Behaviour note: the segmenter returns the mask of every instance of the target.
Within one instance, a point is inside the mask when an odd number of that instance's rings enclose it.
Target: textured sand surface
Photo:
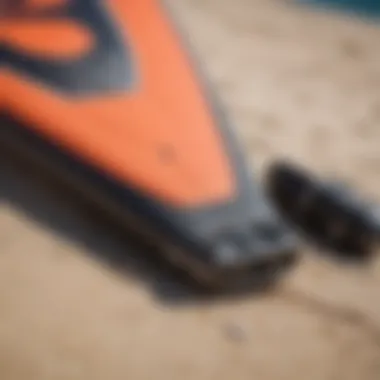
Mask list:
[[[6,157],[0,157],[0,372],[1,380],[150,380],[154,379],[209,380],[251,379],[376,380],[380,378],[380,265],[378,261],[363,267],[342,265],[309,250],[300,266],[279,289],[271,293],[242,299],[169,306],[159,300],[156,281],[133,275],[138,269],[120,260],[127,250],[123,240],[110,234],[72,200],[45,185],[36,174]],[[258,174],[273,156],[286,155],[302,161],[318,171],[330,172],[339,171],[344,178],[357,184],[374,197],[380,196],[380,72],[380,29],[362,22],[315,13],[270,0],[170,0],[171,5],[183,24],[227,107]],[[119,258],[119,271],[107,269],[93,255]]]

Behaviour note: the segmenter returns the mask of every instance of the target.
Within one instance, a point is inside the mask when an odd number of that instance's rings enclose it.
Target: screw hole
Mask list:
[[[167,144],[160,146],[157,152],[160,161],[166,164],[170,164],[176,161],[177,157],[177,154],[175,149],[174,146]]]

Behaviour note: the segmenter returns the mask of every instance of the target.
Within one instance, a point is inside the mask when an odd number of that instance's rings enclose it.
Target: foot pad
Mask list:
[[[341,184],[323,182],[302,169],[287,163],[275,163],[270,167],[267,180],[267,189],[275,205],[284,218],[290,222],[304,234],[316,242],[336,251],[347,254],[362,255],[369,254],[377,241],[380,231],[380,221],[375,215],[373,206],[360,201],[349,189]]]

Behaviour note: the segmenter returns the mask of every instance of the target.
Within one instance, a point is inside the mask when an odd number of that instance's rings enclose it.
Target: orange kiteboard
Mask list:
[[[9,0],[0,17],[0,104],[2,137],[30,148],[45,162],[82,185],[120,215],[126,225],[158,242],[162,252],[202,280],[212,283],[232,273],[234,278],[239,277],[242,270],[252,269],[277,257],[287,258],[292,255],[293,245],[255,183],[250,180],[242,153],[209,89],[205,86],[162,5],[156,0]]]

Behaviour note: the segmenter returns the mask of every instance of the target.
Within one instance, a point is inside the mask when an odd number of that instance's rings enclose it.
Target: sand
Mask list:
[[[209,380],[252,379],[375,380],[380,378],[380,265],[376,257],[370,265],[347,265],[306,246],[301,264],[273,291],[242,298],[180,302],[172,294],[172,280],[165,275],[143,270],[135,263],[129,246],[73,198],[47,183],[39,174],[7,156],[0,158],[0,378],[4,380],[150,380],[154,379]],[[329,174],[338,172],[341,177],[375,198],[379,197],[380,176],[376,175],[380,169],[380,49],[375,49],[380,39],[380,28],[362,21],[297,8],[283,1],[265,0],[171,0],[170,3],[191,40],[231,117],[259,178],[272,158],[284,156],[299,160],[317,171]],[[108,257],[113,264],[107,265],[100,258]]]

